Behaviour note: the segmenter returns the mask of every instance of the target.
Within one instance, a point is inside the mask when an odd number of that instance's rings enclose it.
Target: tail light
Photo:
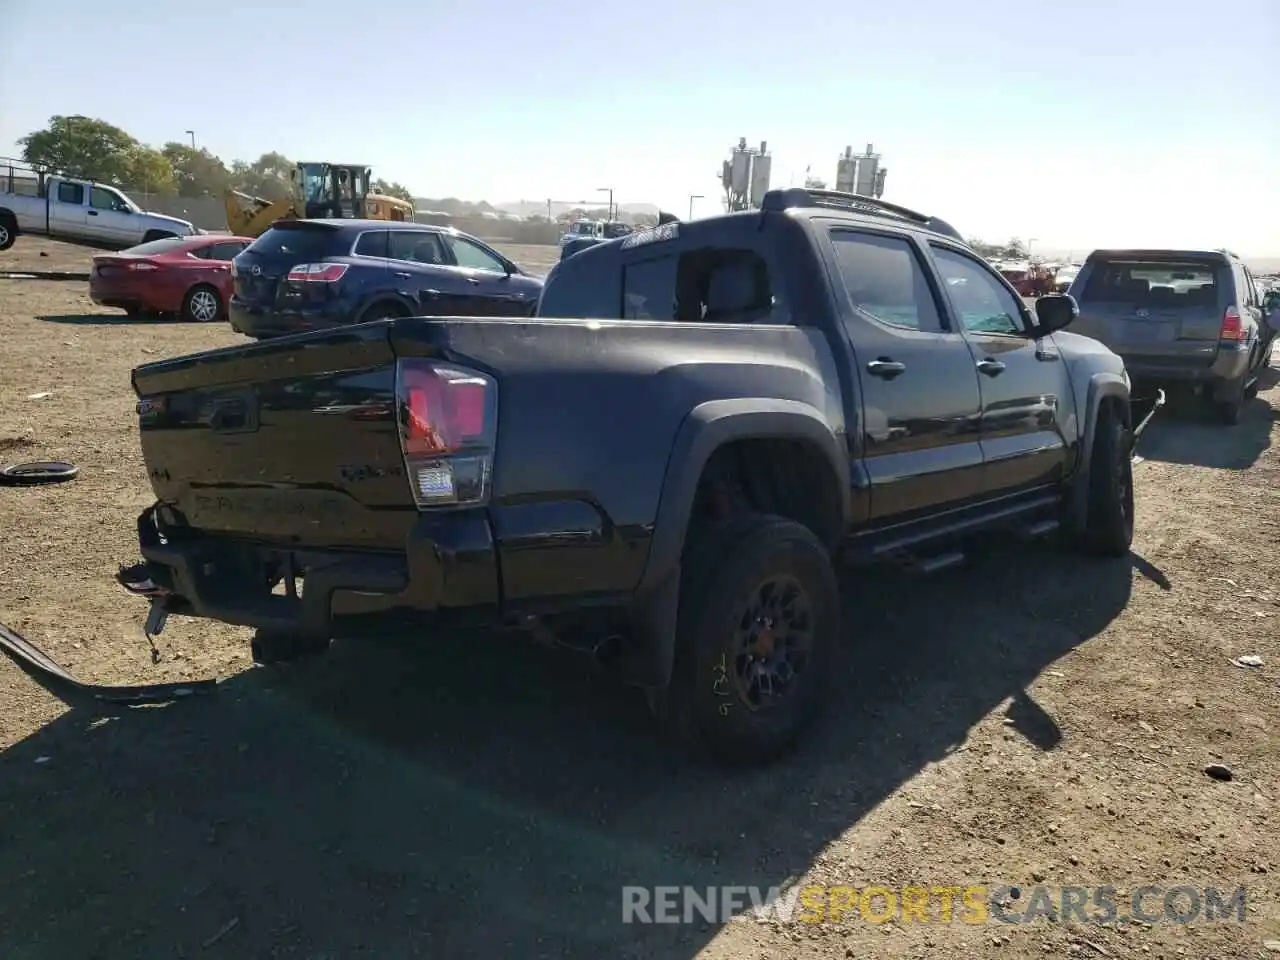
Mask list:
[[[290,281],[333,283],[342,279],[350,265],[339,263],[308,263],[293,266],[286,277]]]
[[[397,362],[397,407],[402,453],[414,500],[419,509],[443,506],[479,505],[487,502],[496,435],[497,413],[497,385],[493,378],[481,372],[446,363],[419,359],[402,359]]]
[[[1220,339],[1228,341],[1241,341],[1247,339],[1247,334],[1244,328],[1239,310],[1233,305],[1225,310],[1221,326]]]
[[[158,265],[147,261],[136,261],[128,263],[128,269],[132,271],[141,272],[158,270]]]

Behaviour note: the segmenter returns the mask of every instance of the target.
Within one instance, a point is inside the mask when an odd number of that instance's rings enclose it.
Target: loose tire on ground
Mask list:
[[[78,476],[79,468],[72,463],[57,461],[34,461],[15,464],[0,469],[0,486],[31,486],[67,482]]]
[[[223,317],[225,313],[225,306],[218,290],[210,285],[200,284],[188,291],[183,301],[181,315],[185,321],[203,323],[213,322]]]
[[[772,515],[746,514],[721,527],[693,533],[684,557],[673,676],[668,689],[650,694],[650,705],[666,733],[682,748],[735,764],[766,763],[793,745],[821,708],[839,644],[839,591],[829,552],[811,530],[793,521]],[[763,695],[770,686],[780,694],[776,699]],[[808,652],[789,659],[786,653],[807,648]]]
[[[1132,470],[1132,434],[1116,413],[1106,409],[1099,414],[1089,464],[1089,482],[1086,521],[1079,543],[1086,551],[1098,556],[1119,557],[1128,555],[1132,542],[1134,527],[1134,504]]]

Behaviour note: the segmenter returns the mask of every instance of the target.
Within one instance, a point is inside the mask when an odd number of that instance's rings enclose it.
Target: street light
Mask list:
[[[597,188],[597,192],[607,192],[609,196],[608,219],[613,220],[613,188],[609,187],[605,187],[603,188]]]
[[[693,220],[694,201],[698,199],[703,199],[703,195],[689,195],[689,219]]]
[[[1032,246],[1038,239],[1033,237],[1028,239],[1026,247],[1026,251],[1028,259],[1030,259],[1031,252]]]
[[[191,140],[191,146],[194,152],[196,145],[195,134],[193,130],[186,130],[185,132],[190,136]]]

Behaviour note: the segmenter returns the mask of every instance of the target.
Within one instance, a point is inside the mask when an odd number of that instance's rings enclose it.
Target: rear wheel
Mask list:
[[[1224,393],[1216,392],[1210,392],[1206,394],[1212,415],[1220,422],[1226,425],[1237,425],[1240,421],[1243,408],[1246,399],[1244,381],[1242,380],[1231,384],[1228,391]]]
[[[223,315],[223,304],[221,295],[214,287],[207,285],[199,285],[189,290],[184,299],[182,307],[182,316],[185,321],[205,323],[216,321]]]
[[[11,215],[0,216],[0,251],[6,250],[13,246],[16,241],[18,230],[16,222]]]
[[[795,522],[772,515],[747,514],[722,527],[698,533],[687,547],[682,577],[673,676],[667,689],[650,695],[654,713],[680,747],[706,750],[719,759],[735,763],[764,763],[793,744],[820,709],[839,641],[839,594],[828,550],[809,529]]]
[[[360,318],[360,322],[366,322],[403,317],[407,315],[406,311],[397,303],[376,303],[367,308]]]

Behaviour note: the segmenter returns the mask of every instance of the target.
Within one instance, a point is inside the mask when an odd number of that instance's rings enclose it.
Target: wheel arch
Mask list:
[[[808,526],[830,548],[839,540],[849,516],[849,462],[843,435],[835,434],[817,409],[801,402],[769,398],[736,398],[705,402],[694,408],[680,424],[668,460],[647,559],[633,605],[634,644],[625,671],[633,681],[643,686],[664,687],[669,680],[674,657],[682,556],[700,486],[718,453],[749,450],[783,451],[802,458],[812,484],[789,505],[771,504],[772,510]]]
[[[1113,411],[1128,428],[1132,426],[1129,387],[1120,373],[1098,372],[1090,377],[1086,392],[1086,401],[1081,421],[1082,427],[1080,466],[1072,480],[1071,495],[1071,524],[1077,530],[1082,530],[1086,520],[1087,496],[1095,436],[1100,416],[1105,412]]]

